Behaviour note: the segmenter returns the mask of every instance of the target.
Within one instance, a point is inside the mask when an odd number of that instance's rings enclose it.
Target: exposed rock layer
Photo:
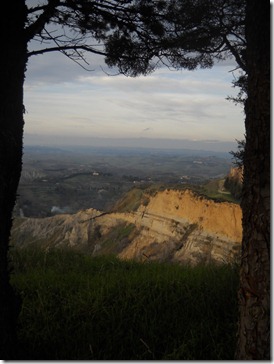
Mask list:
[[[114,253],[124,259],[175,261],[194,265],[200,263],[231,263],[238,259],[242,235],[242,213],[239,205],[223,202],[216,202],[197,195],[190,191],[165,190],[157,193],[153,196],[149,196],[146,204],[139,207],[136,212],[120,213],[105,213],[92,209],[81,211],[73,215],[58,215],[50,218],[38,219],[29,218],[16,221],[13,231],[12,240],[15,245],[23,245],[33,243],[39,243],[46,247],[55,246],[68,246],[87,251],[93,254]]]

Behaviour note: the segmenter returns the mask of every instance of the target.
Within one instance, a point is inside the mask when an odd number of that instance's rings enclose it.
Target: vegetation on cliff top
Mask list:
[[[176,190],[191,190],[195,194],[215,201],[216,202],[229,202],[239,204],[239,199],[235,198],[225,187],[225,179],[214,179],[200,185],[188,184],[175,184],[171,185],[163,184],[153,184],[134,187],[123,195],[121,199],[115,203],[111,210],[121,212],[127,212],[136,211],[141,205],[145,205],[149,202],[150,196],[154,196],[158,192],[163,191],[167,189]]]

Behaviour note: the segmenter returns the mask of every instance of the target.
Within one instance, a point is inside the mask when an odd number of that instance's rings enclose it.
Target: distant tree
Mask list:
[[[161,65],[192,70],[198,67],[211,67],[214,61],[234,57],[239,67],[246,73],[245,9],[246,3],[236,0],[60,0],[46,0],[42,2],[37,1],[37,5],[28,5],[27,0],[14,0],[6,2],[2,7],[3,13],[0,26],[2,38],[2,50],[0,78],[1,101],[0,116],[1,123],[0,138],[0,246],[1,286],[2,298],[0,302],[0,324],[1,328],[0,349],[3,358],[10,359],[15,352],[15,324],[17,312],[14,295],[9,282],[8,259],[9,237],[12,224],[12,213],[16,198],[16,194],[21,172],[24,120],[23,89],[26,69],[29,57],[55,51],[59,51],[81,66],[86,67],[85,51],[105,56],[108,65],[118,67],[119,72],[132,76],[136,76],[141,73],[146,74]],[[249,148],[248,153],[253,155]]]

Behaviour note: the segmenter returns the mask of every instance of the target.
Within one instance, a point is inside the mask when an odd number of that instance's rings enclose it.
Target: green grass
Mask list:
[[[34,360],[146,360],[154,359],[175,360],[205,359],[210,360],[233,360],[236,336],[238,271],[235,267],[225,266],[201,266],[193,268],[176,265],[151,262],[143,264],[131,261],[121,261],[114,257],[106,256],[91,257],[67,250],[52,250],[44,252],[36,248],[25,248],[12,251],[12,260],[14,267],[12,278],[13,285],[22,298],[22,309],[19,319],[19,327],[20,351],[17,359]]]
[[[222,202],[225,201],[232,203],[239,204],[239,200],[235,199],[231,194],[230,192],[225,189],[222,191],[223,186],[224,188],[224,179],[214,179],[202,185],[203,191],[203,192],[208,198]]]

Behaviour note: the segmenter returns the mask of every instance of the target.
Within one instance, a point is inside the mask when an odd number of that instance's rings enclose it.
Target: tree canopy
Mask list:
[[[25,32],[28,41],[35,40],[40,44],[28,52],[28,57],[52,51],[59,51],[85,67],[85,51],[106,56],[106,62],[110,67],[117,66],[121,73],[131,76],[149,73],[162,64],[172,67],[192,70],[198,67],[212,67],[214,60],[222,60],[230,57],[234,57],[239,67],[245,71],[245,48],[244,25],[245,3],[234,0],[123,0],[102,0],[98,1],[84,0],[48,0],[46,4],[27,7],[27,21]]]

